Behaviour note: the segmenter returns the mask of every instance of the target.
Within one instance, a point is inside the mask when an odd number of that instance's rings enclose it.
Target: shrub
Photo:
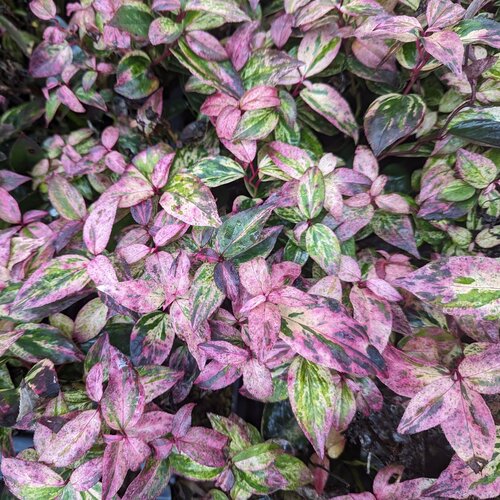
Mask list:
[[[175,476],[188,496],[235,499],[293,490],[303,497],[382,499],[495,497],[499,490],[500,433],[493,416],[500,388],[499,195],[500,134],[499,69],[500,26],[490,2],[437,0],[262,1],[254,0],[84,0],[74,3],[32,0],[25,18],[18,11],[0,16],[6,46],[29,70],[23,81],[34,90],[31,99],[14,85],[4,93],[0,131],[10,167],[0,171],[0,315],[2,472],[8,490],[18,498],[157,498]],[[445,463],[438,470],[412,468],[396,448],[403,442],[407,454],[418,453],[415,434],[433,435]],[[384,445],[366,442],[362,427],[384,413]],[[11,437],[18,431],[33,432],[33,447],[14,454]]]

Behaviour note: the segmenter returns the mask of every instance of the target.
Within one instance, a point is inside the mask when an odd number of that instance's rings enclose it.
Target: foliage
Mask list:
[[[23,79],[36,90],[22,103],[13,85],[1,99],[0,127],[4,170],[0,170],[0,413],[3,477],[10,492],[20,499],[157,498],[173,476],[216,499],[240,499],[290,490],[312,499],[313,490],[332,498],[492,498],[500,491],[500,442],[493,395],[500,393],[500,266],[498,261],[500,198],[499,25],[492,2],[437,0],[331,0],[83,0],[73,3],[31,0],[29,13],[0,14],[4,45],[29,72]],[[349,491],[335,473],[354,419],[380,412],[388,400],[404,407],[395,439],[439,427],[454,453],[448,466],[427,478],[396,463],[377,465],[370,494],[358,483]],[[300,439],[289,440],[290,432],[271,437],[256,428],[261,403],[291,408]],[[211,393],[222,394],[225,387],[234,387],[233,413],[204,405]],[[15,455],[11,438],[17,431],[33,432],[34,446]],[[252,400],[248,422],[236,415],[244,398]]]

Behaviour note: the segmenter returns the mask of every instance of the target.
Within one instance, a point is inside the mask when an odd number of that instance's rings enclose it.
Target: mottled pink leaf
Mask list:
[[[21,213],[17,202],[12,195],[10,195],[8,191],[2,187],[0,187],[0,219],[12,224],[17,224],[21,223],[22,219]]]
[[[227,437],[214,430],[201,427],[191,427],[177,444],[178,449],[188,456],[196,462],[209,467],[224,467],[226,464],[226,459],[223,451],[228,441]]]
[[[38,18],[46,21],[50,20],[55,17],[56,13],[56,6],[52,0],[32,0],[29,5],[31,10]]]
[[[484,394],[495,394],[500,393],[500,344],[490,344],[481,352],[477,354],[472,354],[465,357],[459,366],[460,375],[466,379],[466,384],[478,392]]]
[[[426,16],[429,29],[436,30],[451,26],[455,24],[462,19],[465,13],[465,9],[458,3],[455,3],[450,0],[429,0],[426,7]]]
[[[165,300],[164,292],[161,286],[153,281],[137,280],[131,280],[117,283],[106,283],[97,287],[98,290],[114,299],[117,303],[133,311],[141,313],[149,313],[160,308]]]
[[[204,59],[211,61],[223,61],[228,59],[228,54],[217,38],[210,34],[204,31],[189,31],[185,38],[188,45],[195,54]]]
[[[211,341],[209,342],[203,343],[199,346],[206,354],[208,358],[216,360],[219,364],[240,365],[247,361],[249,357],[249,352],[226,341]]]
[[[243,388],[253,397],[258,400],[265,400],[271,396],[273,392],[273,385],[271,373],[268,368],[267,368],[256,359],[250,359],[243,367],[242,371],[243,377]]]
[[[271,276],[265,259],[261,257],[256,258],[244,263],[239,266],[240,281],[243,286],[250,294],[255,296],[260,295],[265,295],[269,293],[271,289]]]
[[[294,18],[291,14],[284,13],[279,16],[272,21],[271,26],[271,36],[276,47],[281,48],[285,45],[291,35]]]
[[[93,487],[99,480],[102,474],[102,467],[103,457],[97,457],[89,460],[76,468],[72,473],[69,481],[70,483],[76,491],[85,491]]]
[[[252,350],[255,354],[258,360],[263,361],[278,339],[281,323],[281,317],[277,306],[268,302],[264,302],[251,310],[248,314],[248,328],[250,336],[249,343]]]
[[[46,78],[52,76],[56,76],[60,74],[66,65],[71,63],[73,55],[70,45],[65,41],[58,44],[53,44],[44,41],[36,47],[31,55],[29,65],[29,71],[32,76],[36,78]]]
[[[56,94],[61,103],[68,107],[72,111],[76,113],[85,113],[85,109],[71,89],[65,85],[63,85],[57,90]]]
[[[102,399],[103,393],[104,371],[102,363],[98,362],[90,369],[87,375],[85,383],[86,385],[86,391],[90,399],[98,403]]]
[[[118,205],[118,200],[114,200],[102,199],[93,205],[92,209],[83,227],[83,238],[86,245],[90,252],[96,255],[104,251],[106,247],[110,237],[114,222]]]
[[[464,49],[463,44],[458,34],[452,31],[439,31],[423,38],[421,40],[426,51],[437,60],[447,66],[454,73],[459,76],[462,74],[462,68],[464,53]]]
[[[386,281],[382,279],[376,278],[371,278],[366,281],[366,287],[372,291],[375,295],[381,298],[391,302],[396,302],[403,299],[402,297],[396,289]]]
[[[122,485],[128,470],[128,466],[126,458],[124,455],[124,443],[123,439],[118,441],[107,444],[104,452],[102,468],[103,472],[102,477],[102,492],[103,500],[111,500],[116,494]]]
[[[263,85],[254,87],[246,92],[245,93],[240,100],[240,108],[243,110],[253,110],[280,106],[280,100],[278,96],[278,90],[274,87]]]

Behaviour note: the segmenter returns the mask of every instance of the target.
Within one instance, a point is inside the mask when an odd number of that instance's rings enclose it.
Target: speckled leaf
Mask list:
[[[89,281],[89,277],[86,270],[87,259],[78,255],[64,255],[53,259],[45,264],[32,274],[29,279],[25,282],[19,291],[12,307],[11,312],[21,311],[25,309],[38,308],[65,298],[75,294],[85,287]]]
[[[131,359],[135,365],[141,365],[154,364],[161,365],[168,356],[171,350],[175,336],[169,322],[168,316],[162,312],[155,312],[141,317],[134,326],[130,339],[130,351]]]
[[[129,485],[122,500],[135,500],[139,498],[159,498],[168,485],[171,476],[170,469],[170,464],[168,460],[159,460],[149,459],[141,471]]]
[[[404,250],[417,258],[420,258],[415,239],[414,231],[410,217],[406,215],[391,214],[378,209],[375,213],[371,222],[373,231],[377,236],[388,243]]]
[[[493,344],[488,344],[485,349],[476,354],[468,354],[459,365],[459,372],[466,381],[467,385],[476,391],[483,394],[495,394],[500,393],[500,344]]]
[[[118,205],[118,199],[103,199],[94,204],[90,213],[83,227],[83,237],[85,244],[90,252],[96,255],[104,251],[108,243],[112,231]]]
[[[139,380],[144,389],[145,399],[145,404],[149,403],[172,388],[177,382],[183,378],[184,372],[163,366],[155,365],[142,365],[135,367],[139,375]]]
[[[396,285],[409,291],[421,299],[431,304],[446,313],[459,316],[464,315],[470,315],[480,319],[494,319],[500,317],[500,290],[499,285],[500,275],[498,263],[495,259],[486,257],[461,256],[457,257],[443,258],[429,264],[405,277],[396,280]]]
[[[335,274],[339,271],[341,253],[340,244],[334,232],[328,227],[323,224],[318,223],[310,226],[306,231],[305,237],[306,249],[309,255],[323,270],[329,274]]]
[[[417,95],[386,94],[373,101],[365,114],[364,125],[366,135],[372,149],[376,156],[380,155],[387,147],[393,144],[397,141],[412,134],[424,118],[426,107],[424,101]]]
[[[382,357],[374,347],[369,344],[367,336],[363,328],[355,321],[349,317],[337,301],[331,299],[308,305],[291,307],[279,305],[282,321],[280,336],[292,349],[305,358],[314,363],[344,372],[362,375],[377,373],[385,367]]]
[[[347,102],[334,88],[328,85],[320,83],[312,84],[305,81],[305,87],[300,93],[300,95],[307,105],[327,120],[343,133],[350,136],[357,142],[358,138],[358,127],[354,116]]]
[[[215,268],[216,264],[208,263],[204,263],[197,271],[194,277],[189,294],[191,305],[191,321],[193,328],[197,328],[203,323],[219,308],[225,297],[224,293],[216,286],[214,276]]]
[[[278,141],[273,141],[268,146],[268,153],[271,159],[276,165],[280,169],[291,178],[295,179],[299,179],[314,163],[309,154],[301,148]]]
[[[152,45],[167,44],[171,44],[177,40],[182,33],[182,25],[174,22],[174,21],[167,17],[161,17],[154,20],[149,27],[149,39]]]
[[[411,434],[423,431],[432,428],[453,417],[457,410],[457,407],[460,401],[460,390],[457,383],[449,377],[443,377],[443,378],[431,383],[425,387],[415,395],[408,405],[398,427],[398,432],[404,434]]]
[[[449,123],[448,129],[451,134],[478,144],[486,146],[500,147],[500,107],[466,108],[458,113]]]
[[[250,19],[244,11],[240,9],[239,5],[236,1],[230,0],[187,0],[184,8],[188,11],[202,11],[214,15],[222,17],[227,22],[236,22],[234,23],[249,21]]]
[[[223,468],[209,467],[196,462],[184,454],[172,453],[169,457],[170,466],[180,475],[189,479],[201,481],[207,481],[214,480],[222,472]]]
[[[298,190],[298,207],[302,214],[308,219],[313,219],[320,214],[325,198],[325,184],[321,170],[317,167],[313,167],[304,174],[299,181]]]
[[[120,305],[137,312],[142,313],[149,313],[161,307],[165,300],[165,294],[161,285],[154,281],[138,280],[131,280],[122,282],[104,284],[97,287],[100,292],[109,296]]]
[[[116,72],[117,78],[114,88],[117,93],[129,99],[141,99],[147,97],[159,88],[159,81],[152,73],[150,68],[151,62],[150,58],[145,52],[139,51],[132,51],[125,55],[118,64]]]
[[[56,6],[53,0],[32,0],[29,5],[31,11],[40,19],[47,21],[55,17],[56,13]]]
[[[19,498],[27,500],[51,500],[56,498],[63,489],[65,482],[62,477],[47,466],[43,464],[35,462],[4,457],[1,464],[1,470],[6,484],[9,490]]]
[[[301,72],[306,78],[321,72],[329,66],[339,52],[341,44],[341,39],[332,34],[326,29],[308,31],[302,40],[299,46],[297,56],[299,60],[305,62],[305,67],[301,68]]]
[[[108,308],[99,298],[95,298],[85,304],[79,311],[75,319],[73,337],[78,342],[83,343],[97,336],[104,327],[107,320]]]
[[[464,48],[460,38],[457,34],[452,31],[443,30],[422,38],[422,42],[425,49],[428,53],[438,61],[445,65],[454,73],[459,76],[462,75],[462,67],[464,52]]]
[[[56,174],[48,179],[47,183],[48,189],[48,195],[52,204],[61,216],[69,220],[81,220],[86,214],[86,208],[84,199],[80,192],[63,177]]]
[[[70,465],[78,460],[92,447],[98,436],[101,429],[101,419],[98,410],[88,410],[80,413],[61,428],[44,449],[40,458],[43,462],[51,464],[57,467],[65,467]]]
[[[72,62],[73,54],[70,46],[66,41],[56,44],[52,44],[46,41],[44,41],[36,47],[31,55],[29,66],[30,75],[36,78],[46,78],[52,76],[56,76],[60,74],[66,65],[68,65]]]
[[[448,441],[459,457],[471,467],[475,472],[479,472],[492,458],[495,442],[495,424],[490,410],[482,397],[475,391],[468,388],[466,384],[461,383],[459,388],[460,400],[454,412],[445,420],[441,422],[441,427]]]
[[[245,176],[245,172],[239,163],[229,157],[223,156],[214,156],[205,158],[195,163],[191,170],[192,173],[201,179],[206,186],[212,188],[227,184],[244,177]]]
[[[2,187],[0,187],[0,219],[6,222],[13,224],[17,224],[21,223],[22,217],[18,204],[14,197],[10,195],[8,191]]]
[[[147,37],[149,25],[154,20],[150,9],[146,4],[138,1],[129,1],[125,4],[120,6],[110,22],[110,25],[135,36],[144,38]]]
[[[497,175],[497,168],[493,162],[488,158],[486,156],[471,152],[464,149],[459,149],[457,153],[457,159],[456,168],[461,178],[473,187],[480,189],[487,187],[490,183],[494,181]]]
[[[107,424],[113,429],[118,430],[124,430],[128,427],[132,427],[140,418],[144,409],[144,390],[139,381],[139,376],[132,366],[129,360],[121,352],[112,347],[109,368],[109,374],[108,383],[101,402],[101,409],[102,415]]]
[[[198,177],[190,174],[182,173],[174,176],[169,180],[166,187],[167,191],[162,196],[160,200],[160,204],[167,213],[188,224],[196,226],[207,226],[216,227],[220,225],[221,221],[219,217],[215,200],[209,188],[206,187]]]
[[[291,405],[297,421],[319,456],[323,458],[326,440],[333,422],[334,404],[334,381],[330,370],[312,363],[301,357],[297,356],[290,366],[288,374],[288,392]]]

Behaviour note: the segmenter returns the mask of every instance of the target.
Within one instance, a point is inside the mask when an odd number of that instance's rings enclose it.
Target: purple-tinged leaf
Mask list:
[[[88,302],[79,310],[75,319],[73,337],[77,342],[82,343],[87,341],[97,336],[104,327],[106,325],[108,312],[108,308],[98,297]]]
[[[31,180],[31,178],[17,173],[9,170],[0,170],[0,187],[7,191],[11,191],[15,189],[21,185]]]
[[[497,175],[497,168],[493,162],[488,158],[486,156],[471,152],[464,149],[459,149],[457,152],[457,157],[456,168],[461,178],[473,187],[480,189],[486,188],[491,183],[494,181]]]
[[[32,0],[29,5],[30,9],[33,13],[36,16],[40,19],[47,21],[53,19],[56,15],[56,6],[53,0]]]
[[[187,44],[196,55],[210,61],[223,61],[228,59],[228,54],[217,38],[210,34],[204,31],[191,31],[186,34],[185,39]]]
[[[91,488],[100,480],[102,473],[102,467],[103,457],[97,457],[89,460],[76,468],[72,473],[69,480],[70,483],[76,491],[85,491]]]
[[[154,364],[161,365],[166,359],[170,353],[175,336],[168,319],[168,316],[161,312],[155,312],[141,317],[137,323],[135,324],[130,337],[130,347],[131,359],[135,365],[141,365]]]
[[[101,409],[102,415],[108,425],[113,429],[123,431],[132,426],[138,421],[142,414],[144,409],[144,390],[139,381],[139,377],[129,361],[121,352],[114,348],[112,348],[109,366],[109,374],[108,383],[101,402]]]
[[[386,242],[391,244],[406,251],[412,255],[418,258],[420,257],[417,247],[413,228],[411,220],[409,216],[405,215],[392,214],[388,212],[380,211],[376,211],[372,220],[372,225],[374,233]]]
[[[145,397],[145,403],[149,403],[159,396],[169,390],[183,378],[184,372],[163,366],[153,365],[143,365],[135,367],[139,375],[139,380],[144,389]]]
[[[56,95],[59,101],[66,106],[72,111],[76,113],[85,113],[85,108],[80,102],[77,97],[71,89],[65,85],[63,85],[56,90]]]
[[[369,289],[365,289],[353,286],[350,293],[350,300],[353,306],[355,320],[365,327],[371,343],[381,352],[383,352],[388,342],[392,329],[392,314],[390,304],[385,300],[375,295]]]
[[[462,75],[462,68],[464,53],[464,48],[460,38],[454,31],[439,31],[422,38],[423,45],[426,51],[438,61],[445,65],[455,74],[459,76]]]
[[[326,441],[333,422],[335,393],[334,380],[330,370],[317,365],[297,356],[290,366],[288,374],[288,392],[292,408],[298,423],[319,456],[323,458]]]
[[[375,155],[378,156],[389,146],[393,144],[397,141],[412,134],[420,124],[424,117],[426,108],[424,101],[419,96],[412,94],[408,95],[390,94],[386,94],[373,101],[365,114],[364,123],[365,132],[369,143]]]
[[[117,441],[107,444],[104,452],[102,468],[102,494],[103,500],[111,500],[117,493],[124,481],[129,467],[127,461],[126,456],[124,456],[124,440]]]
[[[216,361],[210,361],[196,379],[194,383],[204,390],[217,390],[228,386],[235,382],[239,378],[241,377],[241,371],[239,367],[229,365],[225,365]]]
[[[5,332],[0,332],[0,356],[2,356],[8,351],[9,347],[15,343],[24,333],[24,329],[19,327],[13,330]]]
[[[472,468],[475,472],[479,472],[492,459],[495,443],[495,424],[490,410],[482,397],[474,390],[468,388],[466,384],[460,384],[459,391],[459,400],[454,412],[445,420],[441,421],[441,427],[448,441],[458,456]]]
[[[151,411],[143,414],[134,426],[127,428],[127,436],[137,438],[147,442],[165,435],[172,433],[173,420],[174,416],[168,413],[161,411]]]
[[[264,85],[260,85],[249,90],[244,94],[240,100],[240,108],[246,111],[251,110],[255,110],[272,107],[276,107],[280,106],[280,100],[278,94],[278,90],[274,87]]]
[[[497,289],[500,276],[497,262],[494,258],[463,256],[446,258],[430,263],[407,276],[395,280],[396,285],[409,291],[421,299],[433,305],[446,313],[459,316],[464,315],[470,315],[478,319],[494,319],[500,316],[500,290]]]
[[[271,36],[273,41],[277,48],[281,49],[286,43],[291,35],[294,18],[292,15],[284,13],[274,19],[271,24]]]
[[[20,289],[12,306],[11,312],[22,311],[26,309],[38,308],[61,300],[76,294],[85,287],[89,280],[89,277],[86,271],[86,266],[89,261],[84,257],[77,255],[64,255],[55,258],[45,264],[32,274]]]
[[[375,181],[379,174],[379,168],[377,160],[372,152],[369,147],[361,145],[356,148],[354,157],[353,162],[353,170],[362,174],[368,178],[373,182]]]
[[[449,377],[444,377],[433,382],[426,386],[414,396],[408,405],[398,427],[398,432],[404,434],[411,434],[423,431],[432,428],[453,417],[460,402],[460,385]]]
[[[104,370],[101,362],[97,362],[88,372],[85,382],[86,386],[86,391],[90,399],[96,402],[100,402],[102,398],[103,394]]]
[[[190,174],[183,173],[176,175],[170,179],[166,187],[167,191],[163,194],[160,200],[160,204],[166,212],[187,224],[198,226],[205,226],[216,227],[221,224],[215,201],[211,192],[198,178]]]
[[[13,196],[9,194],[7,190],[0,186],[0,219],[12,224],[20,224],[22,220],[22,216],[17,202]]]
[[[88,410],[82,412],[63,426],[52,439],[41,455],[40,460],[44,462],[52,464],[56,467],[65,467],[71,465],[79,459],[92,447],[100,432],[101,426],[101,419],[98,410]]]
[[[487,346],[482,352],[475,354],[467,355],[459,365],[459,371],[469,387],[482,394],[495,394],[500,393],[500,344],[487,344]]]
[[[407,500],[424,500],[430,498],[423,494],[424,490],[433,484],[434,479],[426,478],[420,478],[403,481],[400,480],[404,470],[403,466],[399,466],[389,465],[380,470],[375,478],[373,485],[373,490],[377,499],[386,499],[401,498]],[[396,481],[391,481],[393,476],[397,476]]]
[[[251,359],[244,364],[242,369],[243,381],[243,388],[254,398],[258,400],[263,401],[272,396],[273,392],[273,385],[272,376],[270,370],[256,359]]]
[[[264,302],[248,312],[248,320],[249,344],[253,352],[260,361],[264,360],[277,342],[279,335],[281,323],[281,318],[279,310],[277,306],[268,302]]]
[[[45,465],[40,463],[4,457],[2,458],[1,469],[5,482],[10,492],[19,498],[41,498],[49,500],[55,499],[61,492],[65,484],[61,476]]]
[[[390,39],[397,40],[401,42],[412,42],[416,41],[422,28],[419,22],[415,17],[405,16],[393,16],[385,13],[375,16],[369,17],[355,32],[355,37],[363,39]]]
[[[86,208],[84,199],[80,192],[63,177],[57,174],[48,179],[47,183],[49,199],[54,207],[61,216],[69,220],[82,220],[86,214]]]
[[[426,7],[426,17],[429,29],[436,31],[446,27],[449,27],[455,24],[463,18],[466,10],[460,5],[449,0],[429,0]]]
[[[226,341],[212,341],[200,344],[200,348],[205,352],[208,358],[216,360],[219,364],[226,364],[238,366],[247,362],[250,356],[249,352],[246,350],[230,343]]]
[[[118,94],[129,99],[141,99],[149,96],[159,88],[159,80],[150,69],[151,61],[148,55],[144,51],[129,51],[119,62],[116,71],[117,80],[114,89]]]
[[[149,459],[141,471],[129,485],[121,500],[135,500],[139,498],[156,498],[160,497],[162,493],[168,485],[171,475],[169,464],[168,460],[159,460]]]
[[[163,289],[159,284],[153,281],[139,280],[131,280],[117,283],[110,283],[98,286],[97,289],[104,294],[108,295],[119,304],[133,311],[144,314],[152,312],[160,308],[165,301],[165,297]]]
[[[226,464],[226,458],[224,453],[224,449],[228,441],[227,437],[214,430],[201,427],[191,427],[188,431],[181,439],[177,441],[176,445],[179,450],[196,462],[208,467],[224,467]]]
[[[71,64],[73,56],[72,50],[70,46],[66,41],[56,44],[52,44],[48,42],[44,41],[36,47],[31,55],[29,66],[29,73],[35,78],[45,78],[59,75],[67,65]]]
[[[271,280],[271,276],[265,259],[261,257],[256,258],[244,263],[239,266],[239,274],[241,283],[248,293],[254,296],[263,295],[267,295],[271,290],[272,285]]]
[[[155,45],[165,44],[169,45],[175,42],[182,34],[182,25],[174,22],[174,21],[167,17],[159,17],[152,22],[149,26],[148,38],[152,45],[157,46]]]
[[[300,95],[307,105],[327,120],[343,133],[350,136],[357,142],[359,134],[358,131],[358,126],[347,101],[332,87],[326,84],[305,82],[305,87],[300,93]]]
[[[94,204],[90,213],[83,227],[83,238],[86,246],[92,254],[96,255],[104,251],[108,243],[112,231],[118,205],[118,199],[105,199],[100,200]]]

